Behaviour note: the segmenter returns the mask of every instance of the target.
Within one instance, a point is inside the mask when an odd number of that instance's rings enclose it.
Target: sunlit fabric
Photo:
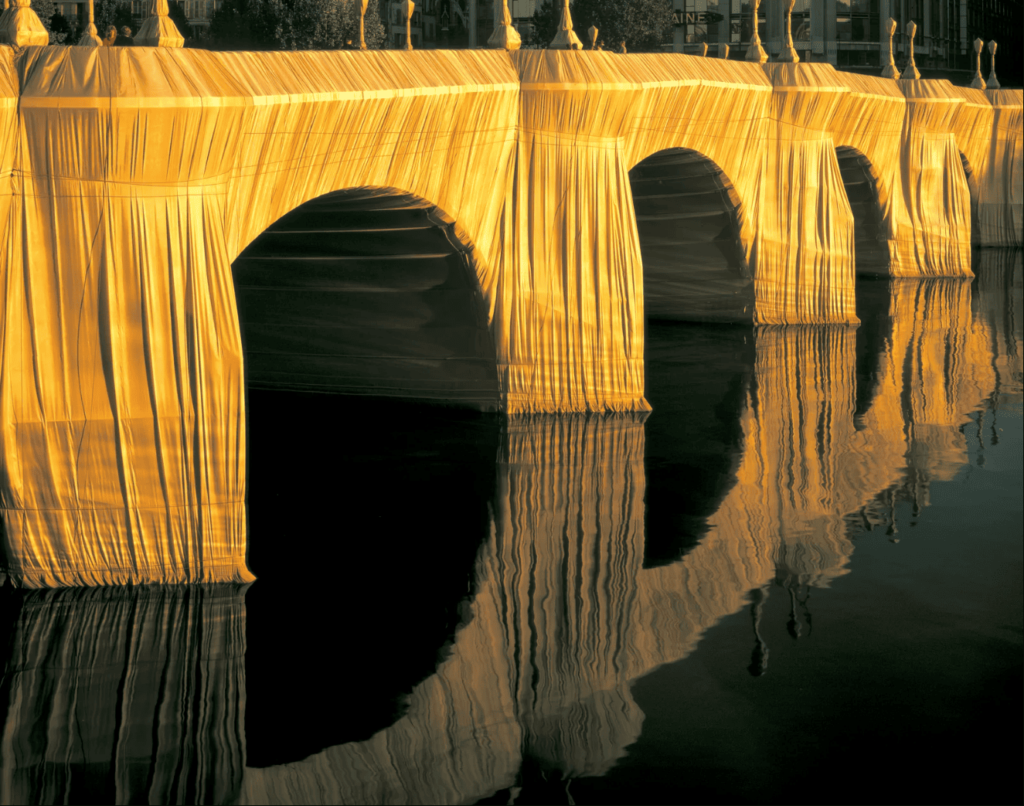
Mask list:
[[[192,48],[0,48],[0,182],[2,312],[0,322],[0,496],[7,570],[16,585],[43,586],[250,580],[245,561],[245,378],[276,372],[266,356],[291,353],[289,371],[297,386],[356,391],[391,394],[518,413],[644,412],[644,292],[643,227],[638,228],[629,171],[662,151],[684,149],[706,159],[728,191],[727,219],[736,237],[717,286],[731,290],[749,272],[754,302],[732,309],[759,324],[853,324],[855,224],[835,148],[856,148],[872,166],[891,274],[967,276],[972,206],[960,154],[968,156],[978,188],[982,238],[1002,242],[1020,229],[1020,93],[998,90],[964,97],[945,82],[887,82],[847,76],[824,64],[757,64],[667,54],[547,51],[216,53]],[[414,338],[388,342],[395,332],[318,298],[316,321],[366,321],[361,343],[295,345],[298,293],[279,294],[272,303],[289,313],[292,344],[262,342],[247,358],[231,268],[254,242],[307,202],[352,189],[420,199],[442,213],[467,265],[459,292],[475,303],[414,312],[411,319],[437,329],[430,355],[417,365]],[[676,282],[663,253],[652,267],[652,292]],[[395,237],[396,254],[419,254],[414,243]],[[386,357],[406,372],[399,378],[378,363]],[[386,294],[366,293],[363,300],[386,306]],[[366,371],[348,374],[362,355]],[[479,337],[484,316],[491,346]],[[493,374],[483,366],[493,346]]]
[[[245,761],[244,730],[245,687],[244,672],[245,636],[244,588],[233,586],[147,587],[25,592],[7,590],[4,617],[12,629],[9,659],[0,689],[0,705],[7,715],[0,744],[0,800],[6,803],[63,803],[101,800],[110,803],[233,803],[241,787]]]

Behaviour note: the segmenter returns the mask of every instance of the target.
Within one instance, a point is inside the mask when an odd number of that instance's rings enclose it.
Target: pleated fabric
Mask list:
[[[0,741],[0,798],[6,803],[49,803],[100,800],[111,803],[234,803],[240,791],[245,767],[244,586],[203,586],[112,588],[5,592],[11,631],[9,653],[0,694],[6,716]]]
[[[430,204],[464,249],[468,290],[489,330],[496,382],[462,398],[509,414],[644,411],[644,271],[628,170],[665,150],[687,149],[720,174],[739,245],[737,272],[753,280],[753,305],[732,306],[757,324],[853,324],[854,221],[834,148],[841,145],[861,152],[872,167],[893,274],[968,275],[972,199],[960,155],[974,161],[981,235],[996,241],[1020,230],[1020,93],[994,91],[967,97],[944,82],[888,82],[847,77],[826,65],[756,65],[675,54],[624,55],[587,51],[479,51],[223,53],[176,49],[47,47],[0,51],[0,212],[3,303],[0,307],[0,497],[7,567],[16,585],[39,586],[250,580],[245,561],[245,362],[231,263],[268,228],[302,204],[340,190],[413,196]]]

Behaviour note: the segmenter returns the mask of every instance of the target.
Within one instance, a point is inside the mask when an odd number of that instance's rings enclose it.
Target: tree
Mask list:
[[[663,43],[671,41],[673,25],[672,5],[666,0],[631,0],[626,3],[622,21],[621,38],[626,41],[628,50],[635,52],[652,51],[660,51]]]
[[[593,25],[599,29],[598,39],[606,42],[609,49],[617,47],[624,40],[629,52],[658,51],[663,43],[671,41],[673,20],[671,2],[666,0],[576,0],[570,6],[575,33],[589,47],[588,29]],[[533,21],[539,42],[543,45],[549,43],[554,36],[561,19],[562,0],[543,0],[535,10]]]
[[[71,23],[60,12],[52,14],[48,20],[41,16],[40,19],[48,30],[50,34],[50,44],[67,45],[75,44],[76,40],[74,38],[75,30]],[[38,4],[34,3],[34,7]]]
[[[94,0],[94,20],[99,38],[103,38],[108,28],[113,26],[120,30],[124,25],[134,29],[130,2],[118,2],[118,0]],[[87,19],[83,18],[82,27],[79,36],[84,32],[84,28],[87,24]]]
[[[534,42],[545,48],[553,39],[560,23],[562,7],[562,0],[543,0],[536,7],[532,18],[534,33]]]
[[[348,42],[358,47],[360,7],[357,0],[226,0],[211,20],[210,39],[214,49],[290,50],[337,49],[345,47]],[[380,47],[385,40],[385,30],[381,18],[378,0],[370,0],[365,19],[365,39],[369,48]]]

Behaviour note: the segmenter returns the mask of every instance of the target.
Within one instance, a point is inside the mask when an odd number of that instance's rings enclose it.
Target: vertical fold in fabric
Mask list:
[[[231,108],[119,96],[115,89],[131,73],[130,54],[113,50],[62,48],[24,67],[16,220],[10,244],[13,271],[8,272],[2,380],[4,478],[2,497],[8,571],[15,584],[32,587],[251,580],[245,561],[245,407],[241,350],[229,260],[223,237],[224,165],[201,157],[229,133]]]
[[[756,324],[831,324],[856,322],[854,291],[854,238],[852,213],[844,188],[829,127],[846,89],[830,66],[813,64],[766,64],[763,68],[772,82],[772,128],[769,135],[763,193],[763,202],[756,242]]]
[[[70,589],[51,591],[4,591],[3,616],[10,620],[10,653],[0,695],[7,716],[0,739],[0,798],[6,803],[46,803],[95,798],[111,803],[236,803],[245,770],[245,622],[244,585]]]
[[[899,84],[907,102],[902,135],[901,166],[905,204],[914,237],[900,239],[900,265],[916,266],[918,277],[971,277],[971,198],[953,126],[964,102],[947,81],[919,80],[900,80]]]

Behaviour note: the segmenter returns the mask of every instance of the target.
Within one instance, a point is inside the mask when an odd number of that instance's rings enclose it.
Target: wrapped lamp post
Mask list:
[[[982,74],[981,67],[981,54],[984,47],[984,41],[977,37],[972,44],[976,59],[976,67],[975,74],[969,87],[976,89],[985,89],[985,81]]]
[[[88,23],[78,43],[79,46],[90,47],[98,47],[102,46],[102,41],[99,37],[95,24],[94,15],[94,0],[89,0],[88,5]]]
[[[367,46],[365,40],[365,17],[369,0],[361,0],[360,5],[359,39],[359,50],[367,50]]]
[[[136,45],[152,47],[172,47],[179,48],[184,46],[184,38],[170,18],[168,0],[152,0],[150,15],[143,23],[134,40]]]
[[[990,54],[990,70],[988,79],[986,85],[986,89],[999,89],[1001,86],[997,78],[995,68],[995,56],[997,47],[997,43],[993,40],[988,43],[988,50]],[[979,74],[980,72],[980,55],[979,57]]]
[[[406,0],[400,6],[405,18],[406,39],[405,46],[405,50],[412,51],[413,47],[411,36],[411,21],[415,8],[415,3],[411,0]]]
[[[890,18],[886,24],[887,38],[887,44],[886,63],[882,73],[882,77],[896,80],[900,78],[900,73],[895,63],[893,47],[893,37],[897,28],[897,23],[895,19]]]
[[[785,37],[784,44],[779,54],[778,61],[784,63],[799,63],[800,59],[795,49],[792,36],[792,13],[795,6],[795,0],[786,0],[785,11],[785,19],[784,23]]]
[[[12,5],[4,11],[1,19],[6,23],[0,27],[0,41],[14,47],[37,46],[44,46],[49,44],[49,35],[36,13],[31,7],[31,0],[12,0]]]
[[[506,0],[495,0],[495,15],[497,22],[494,31],[487,41],[488,46],[513,51],[519,49],[521,45],[521,39],[519,34],[512,24],[512,20]]]
[[[921,77],[920,73],[916,66],[914,50],[914,39],[916,34],[917,26],[915,22],[910,21],[907,26],[907,33],[909,40],[909,59],[903,74],[904,79],[919,80]]]
[[[569,5],[569,0],[563,0],[563,7],[559,26],[554,37],[549,46],[552,49],[563,49],[582,50],[582,43],[574,31]]]
[[[759,10],[760,0],[752,0],[752,33],[748,50],[745,56],[745,61],[763,64],[768,60],[768,54],[764,51],[759,34]]]

